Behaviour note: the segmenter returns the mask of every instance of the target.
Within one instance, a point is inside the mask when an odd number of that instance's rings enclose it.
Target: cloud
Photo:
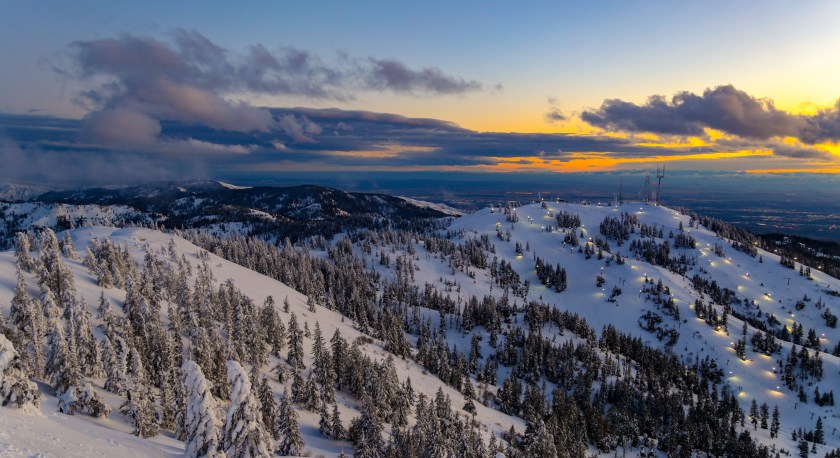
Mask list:
[[[822,110],[815,115],[808,118],[808,126],[803,131],[801,137],[802,141],[809,144],[813,144],[825,141],[836,141],[840,140],[840,99],[835,106],[828,109]]]
[[[566,120],[567,118],[558,108],[552,107],[545,115],[546,122],[553,123]]]
[[[160,122],[140,112],[123,108],[107,109],[91,113],[84,118],[80,133],[83,140],[113,145],[123,145],[127,144],[144,145],[153,144],[156,140],[161,131]]]
[[[704,129],[709,128],[745,138],[766,140],[773,137],[798,136],[810,125],[805,117],[795,115],[776,109],[772,101],[768,99],[758,99],[730,85],[705,90],[702,95],[682,91],[669,100],[662,96],[651,96],[643,106],[616,99],[605,100],[599,109],[582,112],[581,118],[591,125],[605,129],[633,132],[650,132],[659,134],[700,136],[704,134]]]
[[[123,185],[168,180],[187,180],[209,177],[208,166],[203,154],[198,154],[179,158],[170,156],[152,155],[140,152],[88,149],[83,147],[56,149],[43,148],[35,144],[22,144],[5,136],[0,138],[0,179],[12,182],[28,182],[41,184],[46,186],[97,185]]]
[[[478,81],[470,80],[447,75],[437,68],[430,67],[419,70],[412,70],[401,62],[391,59],[372,59],[368,60],[369,65],[365,71],[367,75],[366,81],[368,87],[383,90],[390,90],[395,92],[413,94],[420,93],[443,94],[458,94],[482,89],[482,85]]]
[[[601,169],[615,164],[642,167],[651,162],[680,160],[692,167],[740,167],[748,160],[787,167],[834,159],[823,148],[784,139],[761,140],[730,136],[699,146],[689,142],[658,143],[647,140],[641,143],[633,136],[487,132],[473,131],[444,120],[408,117],[386,113],[306,108],[266,109],[278,125],[270,131],[225,131],[194,123],[169,121],[156,124],[143,117],[134,122],[134,111],[104,110],[102,115],[117,128],[136,129],[134,142],[152,142],[140,145],[115,142],[79,142],[92,136],[89,119],[69,120],[40,116],[0,115],[0,131],[7,126],[9,140],[19,146],[5,156],[13,166],[4,165],[0,173],[43,178],[44,182],[68,180],[61,173],[80,181],[89,180],[98,184],[118,184],[129,178],[137,182],[148,171],[148,180],[179,178],[180,170],[187,176],[226,177],[233,173],[253,175],[274,170],[314,170],[328,172],[345,168],[358,170],[469,169],[488,170],[500,165],[522,167],[532,170],[568,165],[572,170]],[[84,172],[88,164],[95,172]]]
[[[160,135],[160,122],[173,121],[198,124],[221,130],[241,132],[269,132],[277,128],[289,134],[297,141],[311,142],[320,129],[303,119],[275,119],[267,109],[236,100],[232,97],[293,95],[322,99],[347,100],[364,91],[386,91],[403,94],[432,96],[464,93],[483,89],[479,82],[450,75],[435,67],[413,69],[398,60],[345,57],[329,64],[306,50],[288,47],[272,52],[260,44],[251,45],[242,53],[231,52],[197,32],[179,29],[171,32],[169,41],[129,35],[119,37],[75,42],[70,45],[71,69],[57,68],[62,75],[69,75],[87,82],[88,88],[79,94],[78,100],[92,111],[87,117],[84,131],[89,139],[101,140],[110,144],[123,143],[148,144],[151,139]],[[138,121],[138,126],[124,129],[131,120]]]
[[[321,127],[310,120],[305,116],[298,116],[291,114],[287,114],[279,117],[279,127],[285,132],[292,137],[295,142],[308,143],[316,143],[316,141],[310,136],[320,134],[322,131]]]

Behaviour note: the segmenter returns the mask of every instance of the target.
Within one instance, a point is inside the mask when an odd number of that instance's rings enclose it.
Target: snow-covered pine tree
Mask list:
[[[552,435],[547,430],[542,420],[538,417],[526,432],[525,440],[526,444],[525,452],[526,456],[536,456],[550,458],[556,458],[558,454]]]
[[[279,410],[274,394],[269,385],[268,379],[260,374],[258,378],[259,380],[256,385],[257,395],[259,401],[263,422],[273,439],[279,439],[277,433],[276,426]]]
[[[29,272],[35,272],[38,266],[38,262],[35,258],[31,256],[32,246],[31,240],[28,234],[24,232],[19,232],[16,234],[15,245],[15,249],[14,254],[18,267],[23,270]]]
[[[114,332],[112,340],[106,335],[103,341],[103,357],[106,375],[106,380],[104,386],[106,390],[119,395],[125,394],[127,375],[127,368],[129,349],[125,340]]]
[[[39,406],[41,396],[34,382],[30,381],[26,368],[11,341],[7,339],[5,335],[0,334],[0,405],[35,411]]]
[[[74,260],[78,260],[80,259],[76,251],[71,237],[70,236],[70,230],[66,231],[65,230],[65,234],[60,243],[60,248],[63,255],[69,259]]]
[[[62,410],[63,412],[71,414],[76,412],[80,412],[97,418],[106,417],[111,414],[111,408],[95,390],[90,382],[84,381],[79,385],[73,386],[65,394],[63,398],[67,400]]]
[[[81,380],[82,376],[79,365],[76,344],[75,333],[72,327],[72,322],[67,322],[71,328],[65,331],[60,321],[54,317],[51,321],[50,332],[48,338],[50,349],[47,362],[47,374],[57,396],[59,397],[71,387],[77,385]]]
[[[303,351],[303,334],[298,325],[298,321],[294,312],[292,312],[289,321],[287,333],[288,343],[288,348],[287,361],[294,369],[299,370],[305,368],[303,361],[304,352]]]
[[[54,296],[56,303],[61,307],[65,306],[68,301],[72,299],[75,294],[75,287],[73,277],[68,268],[61,258],[61,252],[56,235],[50,228],[44,230],[41,244],[40,257],[41,265],[38,274],[40,283],[47,286]]]
[[[339,440],[343,440],[347,436],[347,432],[343,425],[338,408],[337,403],[333,402],[332,413],[330,423],[330,434],[333,439]]]
[[[126,386],[126,398],[120,408],[120,412],[131,419],[134,424],[133,434],[143,438],[155,437],[159,431],[159,426],[156,419],[156,412],[153,394],[148,382],[139,353],[136,349],[131,349],[131,369],[128,375]]]
[[[281,352],[285,347],[285,327],[276,307],[272,296],[268,296],[266,299],[260,312],[260,319],[263,331],[274,356],[279,357]]]
[[[361,414],[351,422],[350,431],[350,435],[353,441],[356,451],[353,457],[366,458],[376,458],[383,457],[385,448],[382,436],[383,427],[375,411],[374,403],[370,397],[366,396],[362,401]]]
[[[251,385],[248,375],[239,363],[230,359],[227,363],[227,380],[230,387],[230,405],[228,409],[222,435],[222,446],[228,458],[268,456],[272,447],[272,440],[265,428],[259,406],[252,392]]]
[[[313,378],[311,370],[303,386],[302,401],[302,405],[309,410],[313,412],[317,410],[320,403],[318,388]]]
[[[183,427],[186,456],[192,458],[207,458],[224,456],[220,449],[220,429],[221,421],[216,417],[217,403],[211,392],[210,384],[204,376],[199,365],[187,359],[182,366],[183,381],[187,397],[186,410],[183,419]]]
[[[87,306],[82,299],[81,303],[73,301],[77,312],[75,317],[77,324],[75,327],[77,347],[79,354],[79,359],[82,371],[85,376],[96,378],[101,378],[105,375],[102,363],[102,357],[99,344],[93,333],[93,326],[91,322],[91,316]]]
[[[18,268],[18,277],[11,304],[9,318],[10,325],[17,329],[15,335],[19,342],[15,342],[20,350],[19,354],[26,365],[31,368],[32,373],[37,377],[42,377],[45,364],[45,357],[42,343],[44,318],[40,308],[35,303],[29,295],[22,272]]]
[[[333,363],[332,368],[335,375],[335,380],[337,384],[337,389],[342,390],[342,382],[344,379],[344,366],[347,362],[347,342],[341,335],[340,331],[337,327],[331,339],[332,359]]]
[[[324,436],[331,439],[331,433],[332,431],[330,421],[331,417],[326,403],[322,402],[320,405],[319,414],[319,432]]]
[[[291,404],[288,391],[284,389],[283,395],[280,401],[277,425],[276,426],[279,439],[275,450],[277,454],[282,456],[299,455],[303,452],[304,443],[300,433],[297,418],[297,413]]]

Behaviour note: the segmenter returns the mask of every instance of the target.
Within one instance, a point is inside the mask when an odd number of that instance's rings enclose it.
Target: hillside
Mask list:
[[[173,438],[171,432],[162,431],[160,436],[147,440],[131,436],[130,420],[116,411],[123,399],[102,389],[105,379],[90,378],[94,385],[115,411],[108,419],[96,419],[79,415],[71,417],[57,412],[56,399],[47,385],[38,383],[46,398],[40,408],[40,415],[29,415],[6,408],[0,409],[0,417],[4,426],[0,436],[0,453],[5,455],[80,456],[109,456],[117,450],[127,451],[134,456],[177,456],[183,454],[183,443]],[[350,322],[337,313],[318,306],[314,312],[307,304],[307,298],[283,284],[208,253],[181,238],[146,229],[122,229],[94,227],[70,231],[75,248],[83,252],[93,239],[109,241],[118,246],[125,246],[135,262],[142,263],[146,253],[166,253],[167,262],[184,257],[192,266],[193,273],[198,274],[201,263],[211,267],[214,279],[214,288],[231,281],[240,292],[258,304],[262,304],[269,296],[275,298],[281,319],[286,320],[294,313],[301,328],[312,330],[318,325],[328,342],[337,330],[349,342],[359,342],[362,353],[375,361],[382,362],[388,354],[379,341],[361,339],[362,334]],[[318,430],[319,414],[299,407],[299,425],[308,453],[336,455],[343,451],[352,453],[353,445],[348,441],[328,441]],[[395,358],[400,384],[410,378],[416,396],[423,394],[433,400],[439,388],[459,406],[464,400],[458,392],[447,387],[414,363]],[[79,300],[88,305],[92,316],[98,315],[95,304],[99,304],[102,290],[79,260],[64,259],[73,275]],[[15,261],[11,252],[0,253],[0,303],[3,314],[8,315],[14,287]],[[499,434],[511,426],[522,429],[523,422],[478,404],[478,415],[484,435]],[[337,394],[339,411],[346,427],[350,419],[359,415],[360,401],[340,390]],[[126,300],[126,290],[112,287],[104,289],[106,299],[119,311]],[[285,390],[270,370],[280,361],[273,357],[264,368],[264,374],[270,378],[272,390],[277,396]],[[312,368],[313,360],[309,350],[314,343],[311,337],[303,337],[304,366]],[[30,274],[24,274],[31,294],[38,297],[37,282]],[[283,300],[288,299],[289,311],[280,311]],[[100,340],[104,334],[101,328],[94,333]],[[285,389],[292,389],[289,379],[285,384]],[[95,325],[102,325],[102,320],[94,319]]]
[[[840,446],[832,389],[840,383],[840,333],[837,329],[839,280],[784,258],[745,243],[751,236],[721,225],[714,233],[689,216],[667,208],[635,203],[602,206],[547,202],[515,208],[487,208],[429,230],[382,228],[280,247],[234,233],[188,232],[178,236],[147,229],[81,228],[70,231],[79,253],[95,239],[126,247],[140,270],[148,271],[150,253],[175,270],[191,270],[188,285],[198,281],[201,263],[213,270],[213,291],[233,287],[258,305],[271,295],[279,305],[286,295],[300,325],[312,330],[317,322],[328,341],[336,329],[374,362],[393,352],[400,383],[410,376],[413,388],[433,399],[439,388],[452,399],[451,409],[477,421],[486,446],[492,438],[506,453],[533,456],[564,450],[574,456],[595,453],[611,456],[619,450],[635,453],[677,454],[691,450],[718,454],[724,450],[739,456],[773,456],[779,451],[796,452],[805,438],[820,456]],[[166,432],[147,442],[132,437],[126,419],[116,412],[120,399],[102,390],[104,379],[92,377],[93,383],[116,411],[106,420],[83,419],[94,440],[137,443],[136,454],[179,454],[182,446]],[[317,455],[350,452],[358,443],[330,440],[318,431],[319,414],[296,402],[305,447]],[[38,418],[0,408],[0,412],[22,431],[32,424],[61,436],[61,425],[76,421],[56,412],[55,398],[47,396]],[[98,304],[100,288],[81,261],[66,259],[85,304]],[[403,435],[427,421],[410,415],[408,429],[385,420],[382,435],[391,453],[410,453]],[[366,411],[365,389],[353,393],[337,390],[338,404],[344,423]],[[13,254],[0,254],[0,305],[10,303],[16,279]],[[270,370],[288,355],[288,348],[262,366],[275,396],[294,385],[289,379],[281,384]],[[63,454],[37,436],[7,441],[9,447]],[[167,293],[162,295],[161,325],[171,326],[170,308],[179,302]],[[125,287],[104,290],[118,311],[128,300]],[[220,338],[236,344],[236,332],[222,322],[199,325],[221,330]],[[314,367],[309,338],[304,339],[305,368]],[[38,297],[36,277],[25,273],[32,297]],[[192,341],[189,333],[180,334],[187,348]],[[280,310],[281,319],[288,322],[290,315]],[[778,422],[769,417],[778,408]]]

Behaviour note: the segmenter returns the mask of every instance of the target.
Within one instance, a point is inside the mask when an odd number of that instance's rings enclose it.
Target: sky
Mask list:
[[[8,179],[95,181],[106,167],[139,178],[302,171],[576,172],[654,169],[658,163],[673,169],[763,173],[840,172],[840,53],[839,3],[834,1],[558,2],[417,2],[192,2],[0,1],[0,156]]]

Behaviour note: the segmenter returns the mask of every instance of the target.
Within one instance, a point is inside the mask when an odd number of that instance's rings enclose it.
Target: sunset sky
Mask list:
[[[646,169],[665,162],[672,169],[741,171],[840,172],[840,27],[840,3],[835,1],[691,2],[503,2],[463,3],[428,1],[411,6],[403,2],[143,2],[121,6],[113,2],[40,2],[4,1],[0,5],[0,156],[8,165],[6,174],[34,180],[33,169],[82,160],[92,164],[116,163],[128,171],[142,164],[154,178],[167,178],[166,171],[205,173],[289,170],[580,171]]]

